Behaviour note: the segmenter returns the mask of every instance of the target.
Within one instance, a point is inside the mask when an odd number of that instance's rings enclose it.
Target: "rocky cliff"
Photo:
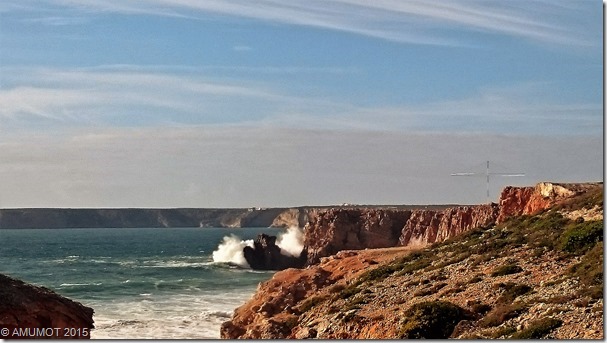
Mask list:
[[[405,209],[335,208],[315,213],[305,226],[305,245],[308,257],[308,265],[317,263],[320,258],[332,255],[342,250],[358,250],[368,248],[380,248],[397,246],[424,247],[436,242],[444,241],[471,229],[505,221],[510,217],[537,213],[565,200],[602,186],[598,183],[572,184],[542,182],[533,187],[506,187],[502,193],[498,203],[469,206],[456,206],[434,209]]]
[[[50,208],[0,209],[0,229],[32,228],[113,228],[150,227],[275,227],[303,226],[311,214],[323,208],[299,207],[297,208],[237,208],[215,209],[178,208],[174,209],[128,209],[72,209]]]
[[[398,246],[423,247],[438,241],[443,241],[461,233],[476,227],[485,226],[494,222],[499,212],[497,204],[452,207],[442,210],[427,210],[423,209],[407,210],[353,209],[331,209],[318,214],[304,227],[305,237],[304,245],[308,255],[308,265],[317,263],[320,258],[332,255],[342,250],[359,250],[369,248],[382,248]]]
[[[70,338],[79,339],[90,338],[90,330],[94,328],[93,321],[93,309],[63,297],[46,288],[31,285],[4,275],[0,275],[0,328],[7,329],[0,338],[33,338],[37,339],[50,338]]]
[[[542,182],[533,187],[507,187],[502,191],[499,202],[499,214],[497,218],[498,223],[505,221],[508,217],[532,214],[537,213],[569,198],[582,194],[602,186],[602,183],[556,183]]]
[[[350,209],[335,208],[320,213],[304,226],[304,244],[308,257],[308,265],[317,263],[320,258],[332,255],[342,250],[356,250],[368,248],[383,248],[397,245],[403,227],[411,215],[411,210]]]
[[[253,299],[235,311],[234,316],[221,327],[221,338],[404,338],[408,337],[445,338],[449,337],[466,338],[602,338],[602,288],[603,184],[565,184],[543,183],[533,187],[508,187],[503,191],[499,203],[475,206],[457,206],[446,209],[331,209],[320,213],[305,226],[305,239],[309,260],[306,269],[289,269],[276,273],[272,279],[260,285]],[[444,323],[439,329],[424,327],[426,323]],[[441,319],[425,318],[437,313]],[[440,337],[423,335],[440,332]],[[444,315],[454,315],[446,321]]]

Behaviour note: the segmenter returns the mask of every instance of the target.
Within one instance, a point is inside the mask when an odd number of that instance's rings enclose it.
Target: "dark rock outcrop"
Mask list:
[[[254,240],[254,247],[250,247],[248,246],[243,249],[244,256],[249,265],[252,269],[263,270],[281,270],[289,268],[302,268],[306,260],[306,256],[304,252],[298,257],[282,254],[280,247],[276,245],[277,236],[270,236],[266,234],[261,234]]]
[[[93,309],[61,296],[46,288],[27,284],[22,281],[0,274],[0,328],[8,329],[8,334],[0,338],[68,338],[81,339],[90,338],[90,330],[94,328],[93,317]]]

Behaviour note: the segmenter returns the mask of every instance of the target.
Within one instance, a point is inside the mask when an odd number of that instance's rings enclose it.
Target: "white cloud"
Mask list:
[[[41,3],[91,12],[108,11],[130,14],[141,14],[206,19],[212,15],[224,15],[283,24],[307,26],[346,32],[393,41],[407,43],[441,45],[470,45],[462,37],[454,38],[451,31],[459,29],[515,36],[537,42],[557,43],[569,46],[598,45],[598,36],[588,37],[586,23],[572,20],[570,14],[580,11],[579,7],[556,0],[548,2],[524,0],[501,1],[465,0],[437,1],[411,0],[379,0],[375,1],[349,0],[324,1],[318,0],[293,0],[288,2],[275,0],[260,0],[253,2],[245,0],[226,1],[222,0],[150,0],[146,1],[128,0],[48,0]]]
[[[574,134],[601,133],[602,108],[599,103],[564,103],[550,93],[551,85],[544,83],[526,83],[483,89],[462,98],[414,105],[368,107],[355,104],[356,99],[339,101],[335,99],[291,94],[278,83],[262,83],[239,79],[208,78],[203,70],[181,71],[163,67],[106,66],[86,69],[18,68],[5,68],[5,87],[0,89],[0,125],[6,128],[35,126],[37,118],[60,127],[91,125],[116,126],[138,126],[220,124],[239,123],[253,126],[348,130],[463,132],[546,134],[570,133]],[[309,71],[284,69],[284,73]]]

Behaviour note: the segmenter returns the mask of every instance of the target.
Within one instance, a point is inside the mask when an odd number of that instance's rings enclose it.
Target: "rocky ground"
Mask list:
[[[222,326],[222,338],[347,338],[351,339],[368,338],[378,339],[395,338],[516,338],[603,339],[603,185],[598,189],[575,196],[535,215],[515,217],[498,224],[476,229],[424,249],[396,248],[342,251],[304,269],[290,269],[276,273],[272,279],[260,285],[253,299],[236,310],[234,317]]]

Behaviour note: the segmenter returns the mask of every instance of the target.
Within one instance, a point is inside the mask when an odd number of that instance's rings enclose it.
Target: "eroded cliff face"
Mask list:
[[[443,210],[393,210],[371,209],[332,209],[322,213],[308,223],[305,228],[305,244],[308,255],[308,265],[317,263],[320,258],[332,255],[342,250],[355,250],[392,247],[397,246],[422,247],[438,241],[443,241],[463,232],[476,227],[485,226],[495,221],[498,213],[498,208],[496,204],[454,207]]]
[[[498,213],[498,205],[492,204],[473,206],[462,206],[450,208],[441,211],[425,210],[418,210],[413,212],[410,218],[402,229],[399,239],[399,245],[403,246],[418,247],[423,247],[436,242],[440,242],[453,237],[465,231],[478,227],[486,226],[494,222]]]
[[[93,319],[93,309],[61,296],[46,288],[34,286],[4,275],[0,275],[0,327],[8,329],[9,335],[0,338],[63,338],[86,339],[90,338],[90,330],[94,328]],[[13,335],[15,328],[48,329],[43,332],[43,336],[25,337],[21,334]],[[36,333],[35,329],[31,330],[27,333]]]
[[[231,320],[222,325],[220,337],[263,339],[281,338],[362,339],[387,339],[400,337],[403,318],[411,305],[425,301],[446,300],[470,311],[476,311],[482,303],[496,313],[503,310],[502,298],[505,292],[499,285],[529,285],[532,290],[521,302],[529,301],[532,306],[499,327],[486,327],[478,324],[486,313],[478,312],[473,319],[461,321],[451,337],[458,338],[504,338],[509,335],[498,332],[505,327],[516,331],[526,329],[549,312],[563,323],[549,338],[603,338],[602,323],[602,299],[593,304],[579,280],[567,275],[580,258],[545,249],[540,255],[534,244],[504,248],[496,241],[512,239],[515,232],[492,227],[481,230],[481,243],[455,241],[450,247],[438,249],[408,262],[407,266],[412,266],[427,257],[429,269],[421,261],[418,268],[405,273],[403,257],[418,247],[449,239],[465,231],[484,226],[500,218],[534,213],[552,207],[567,217],[573,212],[578,219],[581,210],[564,206],[570,199],[583,203],[584,192],[593,189],[598,209],[590,211],[601,216],[597,220],[602,220],[602,184],[555,184],[543,183],[533,187],[509,187],[505,189],[499,203],[475,206],[458,206],[442,210],[331,209],[321,213],[306,226],[305,241],[311,256],[305,269],[289,269],[276,273],[271,280],[261,283],[252,299],[236,310]],[[505,275],[495,273],[499,268],[516,262],[523,272]],[[493,244],[497,247],[492,258],[487,258],[487,251]],[[398,246],[384,249],[365,249],[379,246]],[[484,247],[485,240],[496,240]]]
[[[342,250],[358,250],[368,248],[379,248],[392,247],[397,245],[403,227],[411,215],[412,210],[386,210],[358,208],[354,209],[335,208],[320,213],[305,225],[304,232],[304,245],[308,255],[308,265],[318,262],[320,258],[332,255]]]
[[[472,229],[502,222],[510,217],[536,213],[589,190],[602,185],[597,183],[573,184],[542,182],[533,187],[507,187],[503,190],[498,204],[493,203],[469,206],[455,206],[444,209],[397,209],[393,210],[361,208],[333,208],[315,214],[305,226],[305,245],[308,255],[308,265],[318,263],[320,258],[332,255],[342,250],[355,250],[401,246],[422,248],[436,242],[441,242]]]

